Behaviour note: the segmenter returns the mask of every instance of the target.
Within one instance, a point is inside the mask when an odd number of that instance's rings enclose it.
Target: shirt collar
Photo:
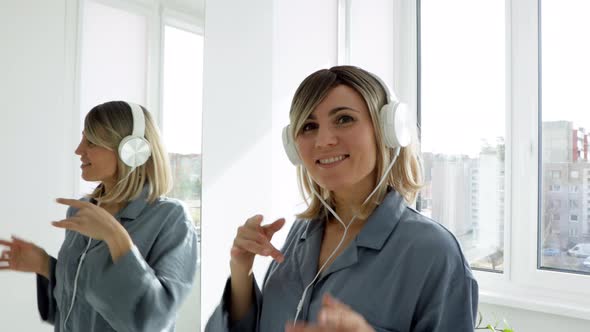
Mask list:
[[[407,206],[402,196],[393,189],[391,189],[382,202],[373,212],[369,217],[363,228],[357,237],[357,245],[377,250],[381,249],[390,235],[398,224],[402,214]],[[304,240],[311,236],[316,231],[321,230],[323,223],[318,219],[306,220],[306,230],[301,234],[300,239]]]
[[[306,227],[303,233],[301,234],[300,239],[303,240],[307,239],[309,237],[315,232],[321,229],[321,228],[323,224],[321,220],[316,218],[317,219],[306,220]]]
[[[404,211],[408,207],[401,195],[392,189],[385,197],[381,204],[377,207],[369,217],[363,228],[357,237],[357,245],[377,250],[381,249],[399,222]]]
[[[125,220],[130,221],[135,220],[147,205],[148,204],[147,200],[149,193],[149,185],[145,184],[139,196],[132,200],[122,209],[117,214],[121,221]]]
[[[127,204],[114,216],[122,221],[130,221],[135,220],[147,205],[148,204],[147,200],[149,193],[149,185],[145,184],[139,196],[132,200]],[[94,199],[90,199],[89,201],[94,204],[98,202]]]

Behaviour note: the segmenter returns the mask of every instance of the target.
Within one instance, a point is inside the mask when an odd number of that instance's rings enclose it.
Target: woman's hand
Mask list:
[[[234,240],[231,250],[231,259],[230,263],[231,267],[245,273],[249,273],[252,268],[255,255],[270,256],[276,261],[280,263],[284,260],[283,254],[270,243],[274,233],[281,229],[285,225],[285,220],[281,218],[268,225],[260,226],[263,219],[262,215],[255,215],[247,220],[244,225],[238,227],[237,234]]]
[[[316,325],[301,323],[288,323],[285,328],[286,332],[366,332],[374,332],[374,330],[366,321],[363,316],[353,310],[348,306],[340,302],[329,295],[325,294],[322,300],[322,307],[318,315],[318,324]]]
[[[91,203],[73,199],[67,199],[59,198],[55,201],[62,204],[77,208],[78,212],[73,216],[63,220],[52,222],[53,226],[71,230],[100,241],[106,242],[109,248],[113,261],[115,262],[126,253],[130,251],[133,245],[131,238],[125,229],[109,212],[102,208]]]
[[[68,229],[97,240],[107,241],[119,230],[120,224],[109,212],[104,209],[89,202],[71,199],[58,198],[56,201],[61,204],[67,205],[78,209],[78,212],[72,217],[58,221],[51,222],[53,226],[60,228]]]
[[[30,272],[37,273],[46,277],[49,278],[49,255],[41,248],[30,242],[25,241],[12,235],[12,241],[0,239],[0,244],[8,248],[3,250],[0,256],[0,270],[11,270],[23,272]]]
[[[232,322],[240,321],[245,315],[253,304],[252,289],[253,285],[251,272],[255,255],[270,256],[275,260],[280,263],[285,259],[280,251],[273,246],[270,242],[274,234],[284,226],[285,220],[281,218],[268,225],[260,226],[263,219],[262,215],[255,215],[247,220],[244,225],[238,227],[237,234],[234,240],[231,250],[230,271],[231,269],[231,299],[230,318]]]

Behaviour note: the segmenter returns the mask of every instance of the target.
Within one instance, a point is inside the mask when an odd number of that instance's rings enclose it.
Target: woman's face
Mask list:
[[[81,162],[82,178],[87,181],[98,181],[103,183],[108,186],[112,185],[116,182],[117,160],[117,156],[115,152],[100,146],[95,145],[87,140],[86,136],[83,134],[82,139],[75,151],[75,154],[79,155]]]
[[[345,85],[338,85],[331,90],[306,121],[295,139],[298,150],[304,165],[314,181],[323,188],[338,193],[352,190],[359,192],[370,191],[375,184],[376,146],[374,130],[367,106],[361,95],[353,89]]]

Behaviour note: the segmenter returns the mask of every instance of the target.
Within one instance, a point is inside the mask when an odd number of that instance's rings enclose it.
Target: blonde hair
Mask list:
[[[149,112],[142,108],[145,120],[145,139],[151,144],[151,155],[146,163],[134,169],[123,163],[119,157],[118,147],[123,138],[132,134],[133,126],[133,119],[130,106],[124,101],[112,101],[95,106],[87,115],[84,122],[84,135],[89,142],[115,152],[117,156],[117,162],[116,185],[107,193],[103,193],[103,186],[99,185],[88,197],[98,200],[102,203],[123,203],[137,198],[141,193],[145,184],[149,185],[148,202],[152,202],[159,197],[164,195],[172,189],[172,179],[168,155],[161,141],[160,134]]]
[[[296,91],[292,101],[290,112],[291,134],[294,138],[300,134],[305,122],[315,109],[333,88],[340,85],[345,85],[357,91],[363,98],[368,108],[374,131],[377,153],[376,168],[377,182],[382,176],[386,176],[386,180],[358,213],[358,218],[363,219],[367,218],[377,205],[381,203],[388,191],[388,187],[393,187],[410,205],[414,202],[422,185],[422,169],[417,153],[417,131],[413,128],[412,143],[405,147],[401,148],[399,155],[388,175],[384,174],[392,159],[395,150],[386,146],[382,137],[381,127],[379,123],[379,111],[387,102],[387,94],[386,89],[374,75],[360,68],[352,66],[338,66],[328,69],[323,69],[315,72],[305,78]],[[330,215],[328,211],[312,192],[312,187],[331,207],[335,208],[334,195],[329,191],[319,186],[311,177],[303,165],[298,165],[297,169],[298,183],[301,193],[308,206],[306,210],[298,214],[298,218],[312,219],[326,217]]]

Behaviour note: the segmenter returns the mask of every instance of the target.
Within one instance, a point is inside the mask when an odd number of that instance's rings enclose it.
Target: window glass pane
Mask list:
[[[457,0],[442,1],[434,0],[421,0],[420,5],[420,75],[419,79],[422,156],[425,169],[426,182],[417,206],[425,214],[449,228],[459,240],[472,267],[500,272],[503,271],[504,251],[504,205],[505,157],[504,150],[505,126],[505,2],[492,0],[485,1]]]
[[[201,186],[201,175],[202,87],[203,36],[170,26],[165,26],[163,93],[163,137],[170,157],[174,181],[174,186],[170,196],[183,200],[188,206],[196,225],[200,230]]]
[[[541,4],[541,124],[542,141],[540,181],[541,185],[541,196],[539,230],[539,267],[549,269],[590,273],[590,247],[590,166],[588,162],[588,128],[590,128],[590,113],[584,107],[587,103],[587,97],[590,86],[588,79],[590,75],[590,44],[585,42],[590,28],[590,2],[583,0],[544,0]],[[554,199],[569,203],[558,206],[549,203]],[[554,187],[562,187],[558,192]]]
[[[168,25],[164,25],[163,73],[163,105],[162,118],[163,138],[169,154],[174,182],[173,188],[169,196],[182,200],[188,207],[198,232],[198,245],[200,248],[201,193],[201,173],[202,157],[201,153],[202,121],[203,35],[201,35]],[[200,317],[194,313],[199,312],[200,304],[200,253],[197,259],[197,268],[195,284],[179,312],[178,331],[190,331],[200,324]]]
[[[80,95],[81,128],[83,128],[83,121],[88,111],[93,107],[101,103],[114,100],[125,100],[145,105],[146,100],[147,26],[146,18],[140,15],[92,1],[84,1],[82,17]],[[91,183],[81,180],[79,194],[89,193],[97,184]]]

